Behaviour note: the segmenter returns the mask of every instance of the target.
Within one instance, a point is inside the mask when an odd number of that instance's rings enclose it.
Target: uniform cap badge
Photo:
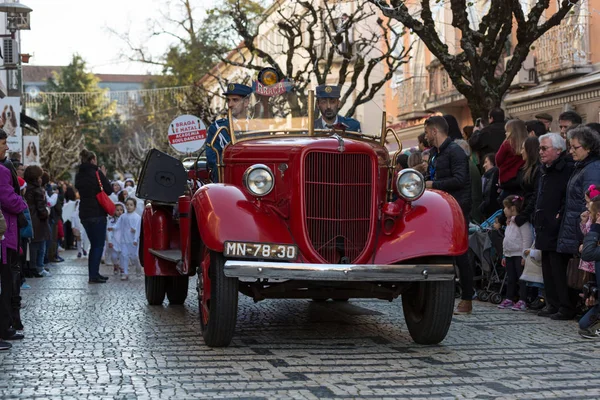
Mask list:
[[[233,84],[229,84],[228,86],[228,90],[231,91],[233,91],[235,89],[235,85]]]
[[[328,87],[325,87],[324,91],[327,93],[331,93],[333,89],[332,88],[331,86],[326,86]]]

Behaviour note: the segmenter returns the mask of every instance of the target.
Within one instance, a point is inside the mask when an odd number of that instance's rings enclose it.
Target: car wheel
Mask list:
[[[323,303],[327,301],[327,298],[313,298],[312,301],[315,302],[319,303]]]
[[[168,277],[162,276],[145,276],[145,289],[147,301],[149,305],[162,305],[165,297],[166,287],[166,281]]]
[[[168,300],[170,305],[180,305],[184,303],[187,297],[189,284],[189,276],[174,276],[169,278],[169,280],[166,291]]]
[[[198,285],[200,320],[203,337],[206,344],[210,347],[224,347],[230,344],[234,334],[237,317],[238,305],[238,292],[239,284],[237,278],[228,278],[224,274],[225,257],[220,253],[203,249],[198,277]]]
[[[349,298],[334,298],[331,300],[338,302],[348,302],[349,300]]]
[[[446,336],[450,326],[453,314],[455,287],[453,281],[439,281],[435,282],[421,282],[413,284],[411,288],[406,292],[402,294],[402,302],[405,319],[410,335],[416,343],[423,344],[436,344],[441,342]]]

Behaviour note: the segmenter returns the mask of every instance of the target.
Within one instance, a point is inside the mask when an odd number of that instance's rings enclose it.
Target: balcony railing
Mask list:
[[[429,97],[427,101],[427,108],[433,108],[453,102],[461,98],[461,96],[454,86],[447,72],[438,60],[433,60],[427,68],[429,73]]]
[[[552,28],[541,37],[534,43],[536,58],[536,69],[541,80],[552,80],[576,74],[591,72],[589,19],[589,15],[570,16],[559,25]]]
[[[398,117],[406,116],[412,114],[421,113],[426,110],[425,104],[428,94],[428,80],[426,76],[414,76],[409,78],[408,78],[399,83],[396,89],[399,95],[398,110]]]

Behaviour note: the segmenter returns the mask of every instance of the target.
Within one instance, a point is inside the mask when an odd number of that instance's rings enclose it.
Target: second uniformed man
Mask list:
[[[217,120],[208,127],[206,142],[207,168],[212,171],[211,177],[213,182],[218,182],[217,163],[217,157],[215,151],[208,146],[212,141],[215,135],[220,127],[226,127],[227,129],[223,131],[215,141],[213,145],[221,158],[224,147],[232,140],[229,133],[229,122],[227,118]],[[235,126],[237,121],[242,120],[247,118],[247,112],[252,92],[252,88],[245,85],[232,83],[227,86],[227,90],[223,93],[226,97],[227,106],[231,111]]]
[[[340,89],[338,86],[328,85],[321,85],[316,87],[317,106],[320,112],[321,117],[315,120],[315,129],[329,129],[333,128],[337,125],[343,125],[346,131],[361,132],[361,127],[359,122],[352,118],[342,116],[338,114],[340,106]]]

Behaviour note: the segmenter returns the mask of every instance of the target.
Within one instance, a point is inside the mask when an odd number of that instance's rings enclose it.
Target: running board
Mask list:
[[[152,254],[157,257],[177,264],[177,263],[181,262],[181,250],[179,249],[160,250],[148,249],[148,251]]]

